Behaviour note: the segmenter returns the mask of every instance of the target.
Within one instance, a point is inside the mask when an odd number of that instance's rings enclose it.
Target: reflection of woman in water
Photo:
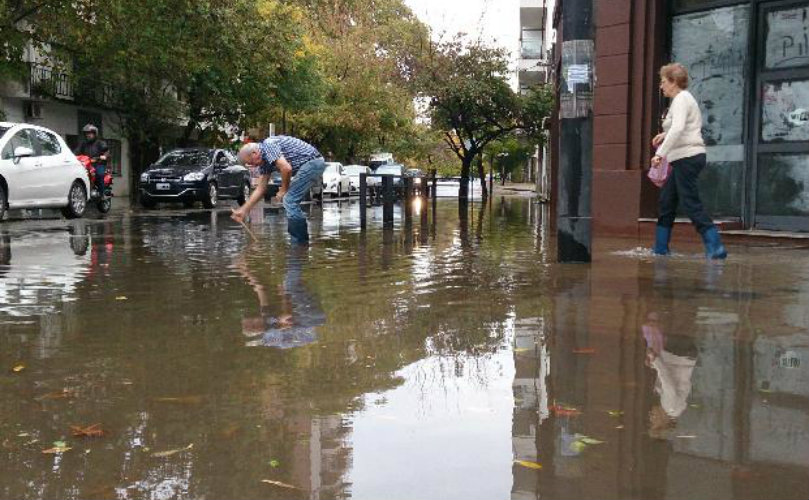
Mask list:
[[[641,328],[646,342],[646,364],[656,371],[657,377],[654,390],[660,395],[660,404],[653,407],[650,413],[651,428],[649,433],[654,437],[665,437],[664,432],[673,427],[677,420],[687,407],[687,400],[691,390],[691,379],[696,362],[696,346],[691,336],[666,336],[660,323],[660,319],[657,312],[650,312]]]
[[[256,292],[260,307],[260,316],[242,319],[243,332],[249,339],[246,345],[273,347],[284,349],[302,346],[317,341],[317,335],[315,329],[325,323],[325,315],[302,282],[303,265],[306,258],[306,248],[298,247],[288,250],[285,280],[278,292],[280,311],[274,314],[272,301],[267,290],[251,273],[244,258],[237,263],[237,267]]]

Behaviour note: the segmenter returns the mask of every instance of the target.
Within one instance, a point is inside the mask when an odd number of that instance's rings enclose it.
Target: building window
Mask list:
[[[539,59],[543,57],[543,30],[531,28],[523,28],[521,35],[521,57],[524,59]]]
[[[672,60],[682,63],[689,71],[691,78],[689,89],[699,103],[703,119],[703,135],[707,148],[708,164],[700,182],[706,207],[713,215],[741,217],[744,172],[745,144],[744,138],[746,114],[745,109],[745,90],[748,82],[749,6],[745,4],[674,16],[672,23]]]
[[[769,11],[766,16],[765,61],[766,70],[791,68],[809,65],[809,8],[805,7]]]

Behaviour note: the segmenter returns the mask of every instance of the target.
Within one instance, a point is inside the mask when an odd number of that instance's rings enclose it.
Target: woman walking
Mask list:
[[[659,165],[665,157],[672,166],[671,175],[661,191],[659,201],[659,216],[656,229],[656,238],[653,252],[658,255],[665,255],[669,253],[669,243],[677,209],[680,203],[704,242],[707,257],[711,259],[724,259],[727,255],[726,249],[722,244],[718,230],[702,205],[698,191],[698,178],[706,164],[706,151],[701,132],[702,120],[700,109],[694,97],[687,90],[689,77],[686,69],[680,63],[672,63],[662,67],[660,71],[660,88],[665,96],[672,99],[671,105],[663,123],[663,132],[654,137],[652,144],[657,149],[652,161],[654,165]]]

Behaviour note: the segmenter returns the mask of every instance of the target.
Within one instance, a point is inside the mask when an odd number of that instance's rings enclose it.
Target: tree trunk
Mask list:
[[[474,157],[465,157],[462,161],[461,179],[459,189],[459,199],[466,200],[469,198],[469,181],[471,169],[471,165]]]
[[[481,187],[481,191],[482,195],[481,196],[483,201],[487,200],[488,196],[488,191],[487,187],[482,155],[478,156],[478,176],[480,181]]]

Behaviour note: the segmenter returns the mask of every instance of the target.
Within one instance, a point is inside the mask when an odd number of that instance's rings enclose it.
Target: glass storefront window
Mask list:
[[[809,216],[809,155],[803,154],[760,154],[758,164],[757,203],[757,215],[766,216]]]
[[[765,52],[765,64],[767,69],[780,69],[797,67],[809,65],[809,7],[800,7],[767,12],[766,21]]]
[[[764,83],[762,94],[762,120],[761,139],[766,142],[789,141],[809,141],[809,81],[788,81]]]
[[[744,171],[745,91],[748,69],[749,32],[750,22],[748,5],[744,4],[675,16],[672,22],[672,60],[682,63],[689,70],[691,81],[689,89],[700,104],[703,121],[703,135],[707,148],[708,164],[701,180],[702,195],[707,209],[715,216],[730,216],[737,217],[741,215]]]

